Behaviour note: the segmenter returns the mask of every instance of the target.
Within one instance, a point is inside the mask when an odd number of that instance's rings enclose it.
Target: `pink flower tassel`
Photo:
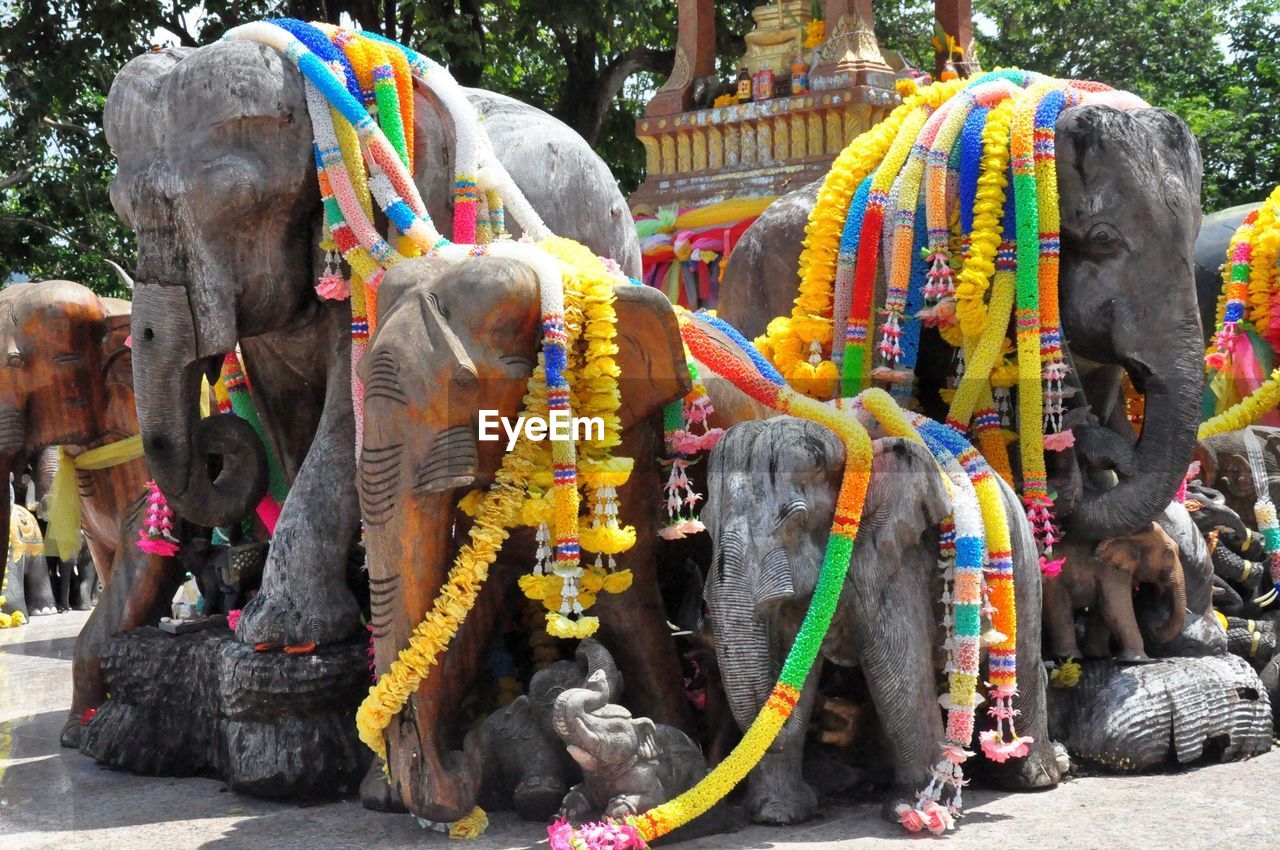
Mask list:
[[[154,481],[147,481],[149,490],[147,514],[144,527],[139,530],[139,538],[136,544],[144,552],[161,556],[175,556],[179,550],[178,542],[172,533],[173,529],[174,514],[163,494]]]

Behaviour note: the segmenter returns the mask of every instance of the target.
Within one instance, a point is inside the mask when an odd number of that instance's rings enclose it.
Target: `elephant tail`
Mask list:
[[[1154,630],[1154,635],[1159,643],[1166,643],[1174,639],[1181,631],[1185,621],[1187,606],[1187,598],[1185,580],[1180,558],[1175,556],[1166,571],[1166,585],[1170,598],[1170,614],[1165,624]]]

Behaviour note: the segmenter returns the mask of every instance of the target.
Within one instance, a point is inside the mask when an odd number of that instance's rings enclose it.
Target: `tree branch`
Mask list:
[[[34,174],[37,169],[37,166],[27,166],[7,176],[0,177],[0,191],[5,190],[29,180]]]
[[[111,258],[119,262],[119,259],[114,257],[97,247],[90,245],[71,235],[35,219],[18,216],[5,215],[0,217],[0,223],[10,222],[31,227],[42,231],[52,236],[63,240],[85,252]]]
[[[44,115],[41,120],[45,125],[57,130],[77,133],[92,137],[93,131],[88,128],[80,125],[56,121]]]

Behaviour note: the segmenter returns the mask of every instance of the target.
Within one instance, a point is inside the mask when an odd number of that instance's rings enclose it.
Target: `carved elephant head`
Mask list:
[[[1201,440],[1196,449],[1195,458],[1200,464],[1200,477],[1204,484],[1220,493],[1226,507],[1235,512],[1248,524],[1256,529],[1257,525],[1253,510],[1258,494],[1248,456],[1245,433],[1249,432],[1261,447],[1270,496],[1273,501],[1280,501],[1280,429],[1266,426],[1250,426],[1249,428],[1220,434]]]
[[[1182,564],[1177,543],[1156,523],[1152,523],[1148,530],[1102,541],[1095,547],[1094,557],[1107,567],[1132,576],[1132,583],[1150,583],[1169,596],[1169,615],[1164,625],[1152,628],[1152,633],[1158,643],[1166,643],[1172,640],[1181,632],[1187,614],[1187,596]]]
[[[610,702],[613,696],[603,671],[592,674],[582,687],[566,690],[555,699],[552,717],[556,733],[566,744],[570,754],[586,773],[612,773],[625,767],[636,759],[652,759],[657,757],[656,724],[649,718],[636,718],[624,707]]]
[[[399,264],[388,272],[379,290],[380,321],[359,369],[365,392],[365,419],[359,471],[359,487],[373,597],[373,626],[378,669],[385,670],[428,610],[447,573],[458,542],[456,501],[465,489],[491,484],[507,442],[477,442],[477,411],[486,409],[515,418],[540,349],[540,289],[532,268],[515,260],[484,257],[453,266],[437,259],[418,259]],[[445,753],[453,710],[470,684],[465,674],[431,676],[410,703],[417,724],[396,723],[388,730],[391,777],[412,812],[434,820],[455,820],[475,805],[476,767],[458,752]],[[648,287],[616,286],[622,430],[648,418],[687,390],[687,373],[675,314],[663,295]],[[658,494],[623,490],[623,512],[655,510]],[[450,651],[452,661],[481,649],[472,638],[460,634]]]
[[[101,299],[84,286],[66,280],[14,285],[0,291],[0,335],[6,359],[0,374],[0,480],[7,480],[11,472],[19,478],[24,467],[43,449],[54,445],[82,446],[103,438],[120,439],[133,434],[131,361],[128,348],[124,346],[129,324],[129,304],[115,299]],[[5,525],[7,529],[10,503],[6,500]]]
[[[1238,513],[1227,505],[1225,496],[1222,492],[1193,481],[1188,488],[1188,510],[1193,521],[1204,536],[1216,531],[1220,543],[1224,544],[1233,552],[1254,561],[1261,561],[1266,556],[1261,536],[1249,528]]]

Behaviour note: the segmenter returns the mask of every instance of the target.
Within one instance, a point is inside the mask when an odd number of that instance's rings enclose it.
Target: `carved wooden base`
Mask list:
[[[1166,659],[1146,664],[1121,666],[1107,660],[1084,660],[1082,677],[1074,688],[1048,687],[1051,737],[1064,743],[1073,757],[1119,772],[1143,771],[1205,759],[1223,762],[1246,759],[1269,751],[1272,738],[1272,708],[1266,689],[1252,668],[1235,656]]]
[[[84,731],[82,751],[104,765],[146,775],[210,775],[222,778],[234,790],[266,798],[295,798],[342,795],[356,791],[371,757],[357,739],[353,712],[369,686],[367,644],[360,642],[321,647],[310,655],[293,656],[277,651],[262,654],[234,640],[226,628],[173,636],[148,627],[112,639],[102,653],[102,669],[109,695]]]

